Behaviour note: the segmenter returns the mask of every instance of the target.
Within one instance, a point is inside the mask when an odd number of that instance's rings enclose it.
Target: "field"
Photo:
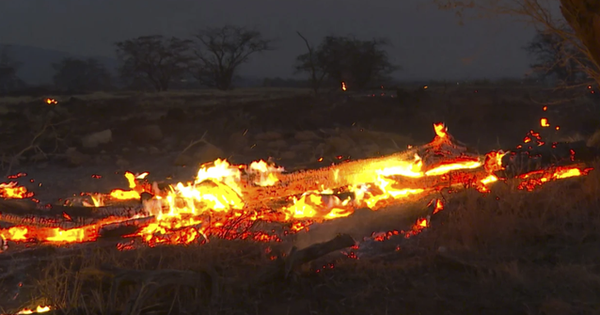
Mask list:
[[[511,183],[495,182],[492,192],[483,194],[470,188],[446,197],[444,209],[432,217],[429,227],[409,238],[386,231],[408,231],[424,210],[420,204],[356,212],[349,217],[312,225],[309,230],[283,243],[214,239],[204,244],[146,247],[123,251],[110,244],[57,246],[41,244],[15,252],[11,247],[0,255],[0,314],[48,304],[55,314],[487,314],[597,314],[600,309],[600,212],[600,174],[595,170],[588,175],[548,183],[533,191],[523,191]],[[2,165],[7,175],[27,174],[11,178],[34,192],[41,205],[84,192],[104,192],[128,186],[123,172],[148,172],[151,180],[174,182],[192,180],[200,164],[222,158],[238,165],[269,158],[289,171],[318,168],[342,161],[387,155],[429,142],[435,136],[432,123],[444,122],[454,137],[481,154],[497,149],[513,150],[529,130],[539,131],[546,142],[581,142],[595,148],[600,142],[596,129],[600,126],[599,101],[584,94],[569,97],[534,87],[470,87],[453,88],[431,87],[426,90],[378,91],[371,96],[330,93],[315,99],[307,90],[243,89],[229,93],[205,92],[171,92],[159,94],[98,94],[55,99],[58,104],[47,104],[44,99],[0,99]],[[339,233],[347,233],[362,245],[321,256],[292,271],[280,274],[283,259],[294,244],[300,249],[334,238]],[[550,126],[542,129],[540,119],[547,118]]]

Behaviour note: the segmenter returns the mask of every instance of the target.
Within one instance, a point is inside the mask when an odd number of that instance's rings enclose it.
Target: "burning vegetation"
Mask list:
[[[201,166],[193,182],[171,184],[151,183],[145,180],[149,173],[134,174],[127,171],[128,190],[116,189],[106,194],[89,194],[89,199],[81,199],[79,207],[73,202],[52,217],[40,210],[38,215],[22,217],[6,210],[0,214],[0,219],[17,225],[0,230],[0,236],[7,242],[41,242],[57,244],[89,242],[95,241],[105,233],[127,226],[128,233],[120,236],[139,240],[151,246],[161,243],[175,244],[204,243],[214,236],[230,239],[241,238],[269,241],[278,240],[280,236],[252,229],[256,221],[279,222],[288,227],[285,233],[292,233],[311,224],[350,216],[358,207],[375,210],[416,200],[449,189],[456,191],[470,186],[484,193],[490,191],[489,185],[501,179],[507,179],[506,165],[514,166],[517,152],[492,151],[482,157],[467,151],[466,147],[455,140],[442,123],[435,123],[435,137],[429,144],[385,157],[347,162],[320,169],[286,174],[283,168],[261,160],[247,165],[231,165],[228,161],[219,159]],[[519,189],[532,190],[543,183],[564,178],[587,175],[592,168],[578,165],[569,165],[537,169],[514,176],[511,180],[518,181]],[[7,199],[29,198],[33,194],[12,182],[0,184],[0,195]],[[525,146],[536,140],[537,146],[545,145],[538,133],[531,131],[524,140]],[[91,208],[86,215],[78,212],[81,207]],[[426,228],[427,223],[420,219],[415,225]],[[442,209],[440,200],[436,208]]]
[[[32,193],[13,182],[0,184],[0,195],[3,199],[0,220],[11,225],[0,230],[3,251],[19,253],[26,247],[42,244],[57,246],[80,244],[95,242],[102,245],[102,250],[115,250],[123,255],[133,249],[142,254],[160,245],[202,245],[207,248],[226,250],[225,241],[251,243],[266,249],[267,257],[278,262],[265,278],[288,276],[301,266],[330,253],[342,251],[347,258],[368,257],[364,248],[369,242],[384,243],[391,239],[407,240],[429,228],[437,216],[450,216],[445,209],[457,199],[477,193],[473,200],[498,201],[508,185],[526,193],[535,193],[536,187],[563,179],[588,175],[594,167],[579,159],[573,148],[565,152],[559,143],[545,143],[537,132],[530,131],[521,145],[510,151],[497,150],[482,155],[468,150],[466,146],[453,138],[444,123],[435,123],[433,127],[436,135],[430,143],[388,156],[345,162],[318,169],[287,173],[284,168],[262,160],[245,165],[235,165],[221,159],[201,165],[194,180],[186,183],[149,182],[149,173],[125,173],[129,189],[115,189],[107,193],[82,194],[81,198],[70,198],[65,204],[31,209],[25,213],[19,201],[34,197]],[[399,212],[420,208],[408,229],[373,233],[359,242],[349,235],[339,235],[329,241],[298,250],[294,247],[287,255],[283,249],[286,241],[308,233],[311,229],[348,220],[360,209],[385,212],[392,207]],[[110,274],[115,277],[111,297],[126,277],[135,282],[172,278],[179,279],[201,277],[196,273],[166,270],[154,274],[101,268],[96,263],[87,266],[102,274]],[[73,307],[63,298],[49,300],[51,306],[39,306],[37,312]],[[327,273],[335,267],[331,264],[314,270],[318,273]],[[547,156],[536,151],[541,149],[553,150],[552,160],[548,161]],[[169,261],[181,256],[185,247],[180,247]],[[468,262],[450,261],[462,267],[471,268]],[[402,251],[402,243],[395,242],[394,252]],[[496,182],[505,182],[494,195]],[[201,271],[214,280],[213,271]],[[142,264],[138,255],[134,264]],[[549,122],[542,120],[542,128]],[[449,233],[445,227],[440,233]],[[34,312],[29,308],[21,312]]]

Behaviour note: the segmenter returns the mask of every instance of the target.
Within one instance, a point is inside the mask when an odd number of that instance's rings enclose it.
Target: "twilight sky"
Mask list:
[[[27,45],[91,56],[113,56],[115,41],[143,35],[159,34],[186,37],[196,29],[207,26],[221,26],[227,24],[255,27],[268,37],[277,39],[278,50],[254,56],[241,70],[241,75],[290,77],[295,56],[305,51],[304,44],[294,31],[300,31],[315,45],[326,35],[355,35],[359,38],[385,37],[391,40],[393,47],[388,50],[393,61],[404,68],[395,76],[402,79],[432,79],[520,77],[528,70],[529,58],[522,48],[534,35],[532,27],[504,20],[469,21],[463,26],[458,25],[456,17],[450,12],[439,11],[430,0],[306,0],[299,1],[281,0],[27,0],[14,1],[0,0],[0,43]]]

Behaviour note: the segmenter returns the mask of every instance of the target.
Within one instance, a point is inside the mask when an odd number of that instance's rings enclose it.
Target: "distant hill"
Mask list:
[[[21,63],[20,67],[17,71],[17,76],[26,83],[30,85],[40,85],[51,84],[54,71],[52,64],[58,62],[64,58],[69,57],[84,59],[91,58],[96,59],[103,64],[112,72],[116,69],[117,63],[116,58],[97,56],[83,56],[61,51],[46,49],[38,47],[6,44],[10,47],[10,55],[12,59]],[[0,44],[1,48],[5,44]]]

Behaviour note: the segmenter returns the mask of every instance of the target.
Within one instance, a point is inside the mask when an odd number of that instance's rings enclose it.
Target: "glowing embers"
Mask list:
[[[26,187],[20,186],[15,182],[11,182],[7,183],[0,183],[0,198],[13,199],[22,199],[29,198],[33,196],[33,192],[29,192]]]
[[[58,103],[59,102],[55,99],[51,98],[47,98],[43,100],[45,101],[44,102],[49,105],[57,105]]]
[[[274,185],[279,182],[278,174],[284,171],[284,167],[278,167],[271,165],[261,159],[260,161],[255,161],[250,164],[247,170],[250,175],[254,177],[254,184],[260,186],[270,186]]]
[[[522,181],[517,185],[518,189],[526,190],[531,191],[537,187],[551,181],[568,178],[581,176],[588,175],[593,168],[584,168],[564,166],[550,169],[542,170],[537,170],[524,174],[517,176]]]
[[[314,218],[331,219],[348,216],[353,213],[353,208],[350,206],[351,200],[350,196],[342,201],[339,197],[333,194],[333,191],[329,190],[330,191],[316,192],[307,192],[301,195],[299,199],[295,197],[292,198],[292,205],[281,208],[285,215],[285,220]]]
[[[39,226],[18,225],[4,229],[0,229],[0,237],[8,241],[19,242],[42,242],[60,244],[78,243],[94,241],[98,239],[101,227],[110,224],[121,221],[123,219],[108,217],[96,223],[74,228],[49,227]]]
[[[38,305],[35,309],[36,310],[25,308],[15,314],[19,315],[24,314],[28,314],[45,313],[50,311],[52,307],[48,306],[42,306]]]

